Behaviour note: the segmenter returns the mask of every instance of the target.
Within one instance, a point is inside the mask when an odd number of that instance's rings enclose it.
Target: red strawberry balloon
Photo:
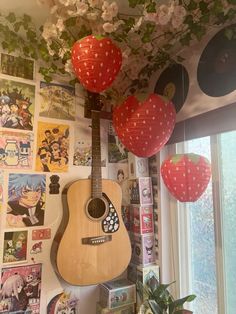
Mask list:
[[[173,105],[171,102],[156,94],[153,93],[149,95],[142,95],[142,97],[134,96],[129,96],[124,103],[114,109],[113,116],[113,125],[117,135],[126,148],[137,156],[142,157],[150,157],[159,151],[166,143],[170,137],[174,128],[176,116],[176,113]]]
[[[210,180],[211,174],[211,166],[208,160],[203,156],[195,154],[190,153],[188,154],[179,154],[173,155],[166,159],[162,164],[161,168],[161,172],[162,178],[166,186],[171,194],[178,200],[182,202],[193,202],[200,198],[206,189]]]
[[[76,75],[79,80],[84,87],[91,92],[98,93],[102,92],[110,86],[114,80],[118,73],[121,67],[122,61],[122,55],[120,50],[117,46],[112,43],[111,39],[104,37],[100,36],[96,36],[90,35],[78,41],[73,45],[72,50],[72,64]]]

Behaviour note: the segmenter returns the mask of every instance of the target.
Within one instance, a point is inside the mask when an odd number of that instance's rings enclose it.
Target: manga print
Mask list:
[[[75,90],[73,87],[59,84],[51,83],[40,82],[40,87],[41,105],[39,115],[43,117],[48,117],[57,119],[70,120],[74,121],[76,112],[75,111]]]
[[[6,219],[6,223],[7,227],[23,227],[42,226],[44,223],[45,202],[45,198],[46,176],[37,174],[9,174],[8,201],[8,205]]]
[[[0,167],[7,169],[19,169],[21,168],[28,169],[32,167],[32,138],[33,138],[32,134],[26,133],[20,133],[4,131],[0,131]]]
[[[33,121],[35,89],[33,85],[24,84],[24,83],[10,81],[8,80],[0,79],[0,126],[4,128],[9,128],[25,130],[33,130]]]
[[[3,259],[3,263],[13,263],[23,261],[25,261],[27,256],[27,242],[28,232],[26,231],[21,231],[19,232],[5,232],[4,235],[4,240]]]
[[[61,125],[38,122],[38,133],[37,150],[36,167],[36,171],[51,172],[64,172],[68,171],[69,153],[69,127],[66,125]]]
[[[31,265],[9,268],[2,268],[1,289],[0,313],[16,314],[39,314],[40,312],[41,276],[41,264],[34,264],[36,265]]]

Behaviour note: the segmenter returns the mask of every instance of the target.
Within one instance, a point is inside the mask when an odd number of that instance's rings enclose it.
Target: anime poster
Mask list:
[[[92,140],[91,123],[91,119],[81,118],[79,120],[79,126],[75,127],[75,137],[74,148],[73,165],[78,166],[91,166],[92,162]],[[102,123],[100,126],[101,154],[101,163],[102,167],[106,167],[106,146],[103,144],[106,143],[106,136],[107,138],[106,128]]]
[[[9,174],[8,193],[7,213],[6,217],[7,227],[28,227],[41,226],[44,224],[45,208],[45,198],[46,176],[39,174],[23,174],[14,173]]]
[[[0,79],[0,127],[11,128],[15,129],[28,130],[33,130],[33,121],[35,102],[35,86],[19,82],[4,79]]]
[[[109,163],[126,162],[128,162],[128,151],[120,141],[115,133],[114,129],[112,125],[112,122],[109,123],[108,136],[108,155]]]
[[[27,242],[28,232],[26,231],[19,231],[15,232],[5,232],[4,234],[4,238],[3,259],[3,263],[13,263],[25,261],[27,260]]]
[[[75,120],[75,91],[74,87],[52,83],[40,82],[41,107],[39,115],[43,117],[48,117],[57,119],[70,120]]]
[[[47,306],[47,314],[77,314],[78,312],[78,298],[72,296],[71,293],[63,292],[59,294],[58,294],[50,300],[50,301]]]
[[[1,211],[3,203],[3,189],[4,179],[4,175],[3,171],[0,171],[0,211]]]
[[[50,123],[38,122],[37,148],[36,167],[36,171],[51,172],[64,172],[68,171],[69,153],[69,129],[68,125],[56,124],[52,124]]]
[[[4,131],[0,131],[0,168],[11,169],[31,169],[32,167],[33,140],[33,135],[29,133],[18,132]]]
[[[38,314],[40,313],[41,275],[41,264],[35,264],[33,265],[22,266],[7,268],[3,268],[1,276],[1,294],[0,309],[0,313],[17,314]]]
[[[32,60],[23,58],[19,56],[13,56],[8,54],[2,53],[1,54],[1,72],[4,74],[17,77],[33,80],[34,72],[34,61]]]
[[[122,205],[126,206],[126,205],[130,204],[129,186],[128,179],[128,163],[117,163],[113,164],[109,164],[108,167],[108,178],[116,181],[121,186],[122,192]]]

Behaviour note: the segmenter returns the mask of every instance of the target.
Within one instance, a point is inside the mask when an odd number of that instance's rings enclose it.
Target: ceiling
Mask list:
[[[38,3],[37,5],[37,0],[22,0],[18,1],[14,0],[0,0],[0,12],[4,12],[5,13],[9,12],[13,12],[17,14],[17,15],[26,14],[30,15],[33,19],[35,24],[38,25],[42,25],[45,21],[49,13],[49,11],[46,5],[41,7]]]

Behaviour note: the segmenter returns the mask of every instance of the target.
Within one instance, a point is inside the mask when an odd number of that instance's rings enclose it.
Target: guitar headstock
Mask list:
[[[87,118],[91,118],[91,112],[92,110],[97,111],[101,111],[103,106],[103,105],[100,99],[100,95],[98,93],[94,93],[87,91],[87,99],[85,101],[85,117]]]
[[[112,114],[111,112],[103,111],[104,104],[100,96],[100,94],[87,91],[87,97],[85,101],[84,116],[86,118],[91,118],[91,112],[92,110],[101,112],[100,116],[103,120],[104,119],[112,120]]]

